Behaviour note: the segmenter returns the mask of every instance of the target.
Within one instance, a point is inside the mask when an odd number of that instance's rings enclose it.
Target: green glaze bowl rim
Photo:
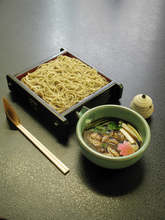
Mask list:
[[[123,161],[132,159],[142,155],[145,152],[149,145],[151,138],[151,133],[150,128],[147,122],[140,114],[133,110],[127,107],[120,105],[116,105],[108,104],[106,105],[101,105],[87,110],[79,119],[77,123],[76,130],[76,134],[78,139],[80,143],[81,148],[83,148],[90,153],[92,153],[95,157],[100,158],[106,160],[119,161]],[[120,157],[111,157],[100,153],[96,151],[89,146],[87,145],[82,136],[81,127],[81,125],[86,116],[92,112],[93,112],[99,108],[99,109],[110,108],[117,108],[123,110],[129,111],[130,112],[142,122],[145,128],[146,134],[145,134],[146,136],[145,141],[138,151],[135,152],[129,155]],[[125,119],[121,117],[121,119],[125,120]]]

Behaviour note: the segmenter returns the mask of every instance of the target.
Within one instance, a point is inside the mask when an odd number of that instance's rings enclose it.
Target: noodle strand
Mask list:
[[[56,109],[60,113],[64,112],[64,111],[80,101],[91,94],[95,92],[107,84],[108,84],[108,81],[96,71],[96,70],[77,59],[62,55],[59,55],[56,59],[51,61],[47,63],[42,64],[33,72],[28,74],[21,79],[22,82],[26,84],[29,88],[37,94],[44,100]]]

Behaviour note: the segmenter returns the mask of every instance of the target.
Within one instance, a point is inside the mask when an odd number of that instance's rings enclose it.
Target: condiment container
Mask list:
[[[146,119],[150,117],[152,114],[154,110],[154,107],[151,97],[147,96],[149,95],[143,94],[139,94],[135,96],[132,100],[130,104],[130,108],[134,110],[140,114]]]

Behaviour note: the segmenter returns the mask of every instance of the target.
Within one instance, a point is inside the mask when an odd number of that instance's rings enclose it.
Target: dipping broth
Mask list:
[[[142,138],[138,131],[130,124],[124,121],[122,121],[116,118],[103,118],[92,122],[84,129],[83,133],[83,137],[85,141],[87,144],[98,152],[111,157],[120,157],[128,155],[133,153],[137,151],[141,146],[143,142]]]

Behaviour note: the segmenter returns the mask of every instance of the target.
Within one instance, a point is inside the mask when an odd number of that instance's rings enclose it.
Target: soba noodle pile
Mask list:
[[[56,59],[51,61],[47,63],[42,64],[33,72],[28,74],[20,80],[23,82],[32,90],[48,103],[55,108],[56,111],[60,113],[64,112],[64,111],[80,101],[81,100],[93,93],[107,84],[109,83],[104,77],[98,74],[96,70],[88,66],[79,60],[75,58],[71,58],[67,56],[61,55],[56,58]]]

